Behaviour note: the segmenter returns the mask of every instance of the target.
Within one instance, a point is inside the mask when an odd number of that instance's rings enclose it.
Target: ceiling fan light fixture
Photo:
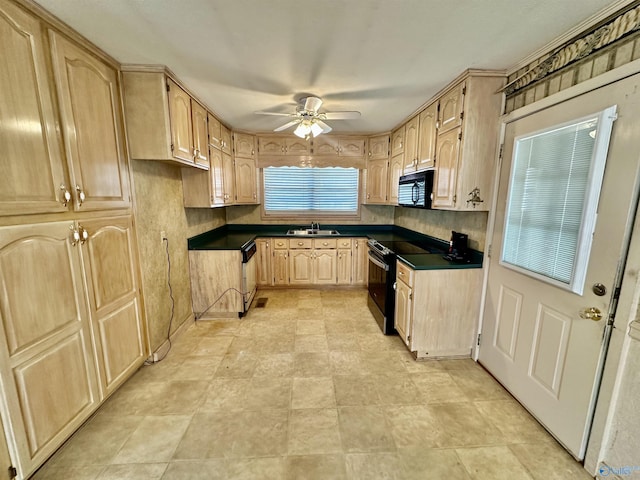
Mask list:
[[[306,138],[312,131],[312,127],[308,121],[301,121],[296,128],[293,133],[300,138]]]
[[[311,132],[314,138],[323,133],[323,131],[322,127],[315,122],[314,121],[311,125],[310,130],[311,128]]]

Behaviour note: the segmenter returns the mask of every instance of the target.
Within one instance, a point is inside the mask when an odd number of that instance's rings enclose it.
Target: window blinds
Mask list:
[[[355,168],[332,167],[322,168],[286,167],[268,167],[263,169],[264,193],[264,209],[268,213],[303,211],[322,212],[345,214],[355,214],[358,210],[358,186],[359,170]]]

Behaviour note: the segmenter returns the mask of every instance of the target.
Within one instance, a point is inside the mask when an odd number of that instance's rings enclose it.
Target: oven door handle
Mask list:
[[[385,264],[375,257],[369,252],[369,261],[370,261],[379,267],[385,270],[385,271],[389,271],[390,268],[389,265]]]

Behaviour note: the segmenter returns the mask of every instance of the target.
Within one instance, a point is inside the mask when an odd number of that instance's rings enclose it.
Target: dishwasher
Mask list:
[[[242,278],[241,287],[243,294],[243,309],[239,316],[243,315],[248,311],[256,292],[256,279],[257,275],[256,270],[256,261],[254,257],[257,251],[256,243],[252,241],[242,246]]]

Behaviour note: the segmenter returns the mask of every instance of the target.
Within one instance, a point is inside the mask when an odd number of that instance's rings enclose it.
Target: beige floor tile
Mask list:
[[[199,408],[200,412],[214,411],[220,409],[232,410],[243,409],[247,393],[251,379],[247,378],[232,379],[228,378],[216,378],[210,383],[207,391]]]
[[[337,335],[354,334],[356,331],[356,327],[353,321],[343,318],[345,313],[341,313],[338,318],[325,318],[325,330],[328,335]],[[358,346],[359,349],[359,343]]]
[[[438,362],[444,370],[450,371],[453,370],[465,370],[480,371],[484,371],[483,368],[470,358],[463,359],[444,359],[438,360]]]
[[[216,336],[212,337],[201,337],[196,347],[193,351],[191,355],[202,355],[206,356],[211,355],[220,356],[224,356],[229,346],[232,342],[234,338],[233,336]]]
[[[472,446],[483,446],[505,444],[506,440],[500,431],[486,420],[473,404],[460,402],[459,403],[435,404],[428,406],[434,413],[443,430],[446,434],[442,446],[449,447]]]
[[[433,409],[425,405],[413,405],[407,406],[388,407],[384,410],[392,436],[397,447],[423,446],[427,448],[443,446],[447,441],[446,427],[439,422]]]
[[[257,360],[257,365],[253,376],[278,377],[289,377],[293,376],[294,370],[294,355],[291,353],[282,353],[280,354],[270,354],[260,355]]]
[[[438,360],[429,359],[427,360],[416,360],[405,346],[405,351],[400,356],[404,364],[406,369],[409,373],[426,374],[431,372],[440,373],[444,371],[444,368]]]
[[[96,480],[100,474],[106,467],[102,465],[97,465],[75,466],[74,465],[56,466],[50,463],[46,463],[30,480],[67,480],[71,479],[76,480]]]
[[[508,400],[479,401],[474,403],[476,407],[490,423],[497,427],[501,432],[508,443],[534,443],[551,442],[553,440],[543,427],[514,399]]]
[[[210,459],[212,460],[194,461],[175,461],[169,464],[161,480],[205,480],[224,479],[227,477],[226,472],[226,468],[224,459]]]
[[[122,446],[144,420],[142,416],[104,416],[96,416],[89,420],[52,458],[49,463],[56,466],[106,465],[110,464]]]
[[[255,339],[255,344],[253,348],[253,352],[259,354],[271,354],[292,353],[295,349],[295,336],[291,332],[284,334],[279,333],[275,334],[265,334]]]
[[[286,470],[286,480],[345,480],[348,478],[346,472],[345,459],[343,455],[306,455],[304,456],[288,456]]]
[[[213,355],[208,355],[206,356],[192,356],[186,357],[182,363],[178,365],[173,375],[165,377],[165,380],[179,380],[196,381],[200,380],[209,381],[213,378],[217,369],[223,358],[223,356]]]
[[[360,375],[365,370],[362,365],[360,354],[358,351],[351,352],[343,351],[329,351],[329,357],[332,373],[335,375]]]
[[[367,371],[362,373],[377,374],[386,374],[407,373],[407,371],[401,356],[400,352],[390,351],[361,350],[362,365]]]
[[[493,447],[482,447],[455,449],[458,456],[473,480],[531,480],[532,478],[526,469],[506,446],[497,446]]]
[[[193,414],[199,406],[203,398],[208,387],[208,382],[204,381],[172,381],[164,383],[164,387],[158,395],[148,404],[139,406],[137,413],[147,415],[176,415]]]
[[[422,403],[422,396],[420,391],[408,374],[398,373],[399,374],[375,375],[376,386],[381,404],[386,405],[412,405]]]
[[[308,377],[304,378],[294,378],[291,399],[291,409],[312,408],[332,408],[336,406],[335,394],[332,377]]]
[[[327,342],[326,335],[296,335],[295,340],[295,352],[299,353],[302,352],[324,352],[328,351],[328,346]]]
[[[243,407],[248,410],[277,409],[288,409],[290,405],[292,386],[292,378],[279,378],[253,377],[249,383],[245,398],[241,400]]]
[[[227,480],[280,480],[284,478],[285,472],[285,462],[283,458],[277,457],[261,458],[230,460],[227,463]]]
[[[374,452],[395,451],[396,447],[391,433],[391,429],[385,417],[382,407],[372,406],[365,407],[339,407],[338,412],[343,451],[351,453],[358,452]]]
[[[168,415],[164,416],[146,416],[138,427],[124,444],[114,459],[112,463],[121,464],[154,463],[168,462],[172,457],[177,446],[185,432],[191,420],[191,416],[183,416]]]
[[[246,336],[234,336],[233,340],[227,349],[226,355],[240,354],[241,353],[252,352],[255,347],[255,338],[251,335]]]
[[[369,375],[337,375],[333,376],[337,406],[356,406],[377,405],[381,403],[378,393],[376,381],[377,377]]]
[[[245,351],[225,355],[216,372],[215,377],[241,378],[247,378],[252,376],[257,366],[258,355]]]
[[[437,449],[425,448],[421,446],[398,448],[398,456],[400,460],[403,480],[470,480],[471,478],[462,464],[454,449]]]
[[[296,335],[323,335],[326,333],[325,330],[324,321],[320,320],[298,320],[296,323],[296,329],[295,331]]]
[[[320,352],[316,353],[296,353],[294,356],[294,377],[309,377],[330,376],[332,372],[331,369],[328,352]]]
[[[447,371],[440,370],[419,374],[412,374],[411,377],[414,383],[420,391],[423,403],[439,403],[462,402],[469,402],[469,399],[458,386]]]
[[[346,455],[346,462],[348,478],[355,480],[369,480],[373,479],[380,480],[403,480],[400,464],[397,454],[393,453],[377,453],[375,454],[350,454]]]
[[[338,421],[338,414],[336,409],[303,409],[292,411],[289,418],[288,451],[289,455],[325,454],[342,452]]]
[[[111,396],[99,409],[99,415],[125,416],[138,414],[145,406],[150,405],[163,393],[166,387],[166,381],[146,382],[138,382],[135,375]],[[148,367],[142,367],[142,369],[150,368],[152,369],[157,366],[152,366]]]
[[[348,334],[342,333],[332,333],[327,335],[327,339],[328,347],[329,351],[338,351],[357,352],[360,350],[360,346],[357,340],[354,336]]]
[[[495,380],[488,373],[481,369],[466,368],[455,370],[449,370],[449,373],[455,382],[469,399],[474,400],[506,400],[512,398],[500,384]]]
[[[517,458],[525,467],[535,480],[563,480],[567,479],[578,480],[589,480],[594,478],[559,445],[554,441],[537,444],[529,444],[509,445],[510,449]]]
[[[168,466],[165,462],[160,464],[141,464],[119,465],[109,465],[97,478],[97,480],[160,480]]]

